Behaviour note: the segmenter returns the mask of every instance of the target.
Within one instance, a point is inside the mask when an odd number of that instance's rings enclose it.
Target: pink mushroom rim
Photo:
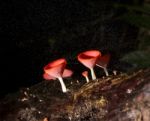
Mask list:
[[[64,71],[62,75],[63,78],[71,77],[73,75],[73,71],[72,71],[69,69],[64,69]],[[46,73],[44,73],[43,76],[44,79],[47,80],[56,80],[56,78]]]
[[[80,53],[77,57],[79,61],[80,62],[85,66],[90,69],[92,78],[94,81],[96,78],[96,76],[94,71],[94,67],[98,58],[101,56],[101,52],[97,50],[91,50],[87,51]]]
[[[68,70],[65,71],[65,68],[67,63],[65,59],[63,58],[60,59],[56,60],[51,62],[47,65],[44,67],[44,72],[45,72],[43,76],[45,79],[49,79],[49,80],[58,78],[59,81],[61,85],[62,89],[62,90],[64,93],[67,92],[67,89],[64,82],[62,76],[63,78],[63,73],[64,75],[65,76],[67,76],[72,73]]]
[[[52,75],[50,75],[46,73],[44,73],[43,76],[44,79],[47,80],[55,80],[57,78],[50,76]]]
[[[59,77],[61,77],[65,68],[67,63],[65,59],[63,58],[56,60],[51,62],[47,65],[44,67],[44,71],[48,74],[56,78]]]

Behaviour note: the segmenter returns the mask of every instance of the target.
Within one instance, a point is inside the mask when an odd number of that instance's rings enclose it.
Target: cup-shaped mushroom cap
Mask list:
[[[49,64],[44,67],[44,69],[45,73],[46,73],[52,76],[53,77],[57,78],[62,77],[62,75],[64,71],[65,67],[67,63],[65,59],[63,58],[61,59],[59,59],[49,63]]]
[[[85,77],[89,76],[88,75],[88,71],[84,71],[83,73],[82,71],[82,75]]]
[[[98,57],[102,55],[101,54],[100,51],[96,50],[88,50],[90,51],[86,51],[79,54],[78,57],[77,57],[80,62],[85,66],[91,69],[92,68],[94,67]]]
[[[110,54],[106,54],[104,55],[99,57],[97,60],[96,64],[100,65],[101,66],[106,68],[110,60]]]

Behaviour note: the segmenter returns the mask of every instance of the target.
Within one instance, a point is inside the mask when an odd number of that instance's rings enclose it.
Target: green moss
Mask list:
[[[150,51],[150,50],[146,51],[138,51],[132,52],[126,55],[120,60],[125,61],[127,62],[135,65],[137,69],[138,68],[143,68],[150,67],[150,53],[149,55]]]

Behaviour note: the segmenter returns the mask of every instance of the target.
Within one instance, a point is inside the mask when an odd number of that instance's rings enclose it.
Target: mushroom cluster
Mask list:
[[[96,50],[88,50],[90,51],[86,51],[79,54],[78,57],[77,56],[79,62],[80,62],[85,66],[90,69],[92,78],[94,81],[96,78],[96,76],[94,71],[94,67],[99,56],[100,58],[101,54],[100,51]]]
[[[54,61],[50,62],[45,66],[44,67],[44,71],[43,78],[46,80],[54,80],[58,79],[61,85],[62,91],[63,92],[65,93],[69,90],[66,87],[65,82],[64,84],[63,78],[71,77],[73,73],[74,72],[66,68],[66,66],[67,62],[65,58],[61,58]],[[97,66],[103,68],[106,75],[107,76],[109,76],[107,69],[107,66],[109,62],[110,58],[110,54],[107,54],[102,56],[101,52],[98,50],[89,50],[84,52],[83,52],[78,55],[77,58],[79,62],[83,64],[83,65],[89,69],[91,74],[92,80],[95,80],[96,78],[95,72],[94,71],[94,67]],[[84,71],[82,74],[85,78],[87,83],[89,82],[88,71]]]

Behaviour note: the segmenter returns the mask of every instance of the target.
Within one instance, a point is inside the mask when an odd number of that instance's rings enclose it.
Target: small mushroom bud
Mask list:
[[[115,70],[113,70],[113,74],[116,76],[117,75],[117,71]]]
[[[88,73],[88,71],[84,71],[83,73],[82,71],[82,75],[85,77],[87,84],[89,82]]]

